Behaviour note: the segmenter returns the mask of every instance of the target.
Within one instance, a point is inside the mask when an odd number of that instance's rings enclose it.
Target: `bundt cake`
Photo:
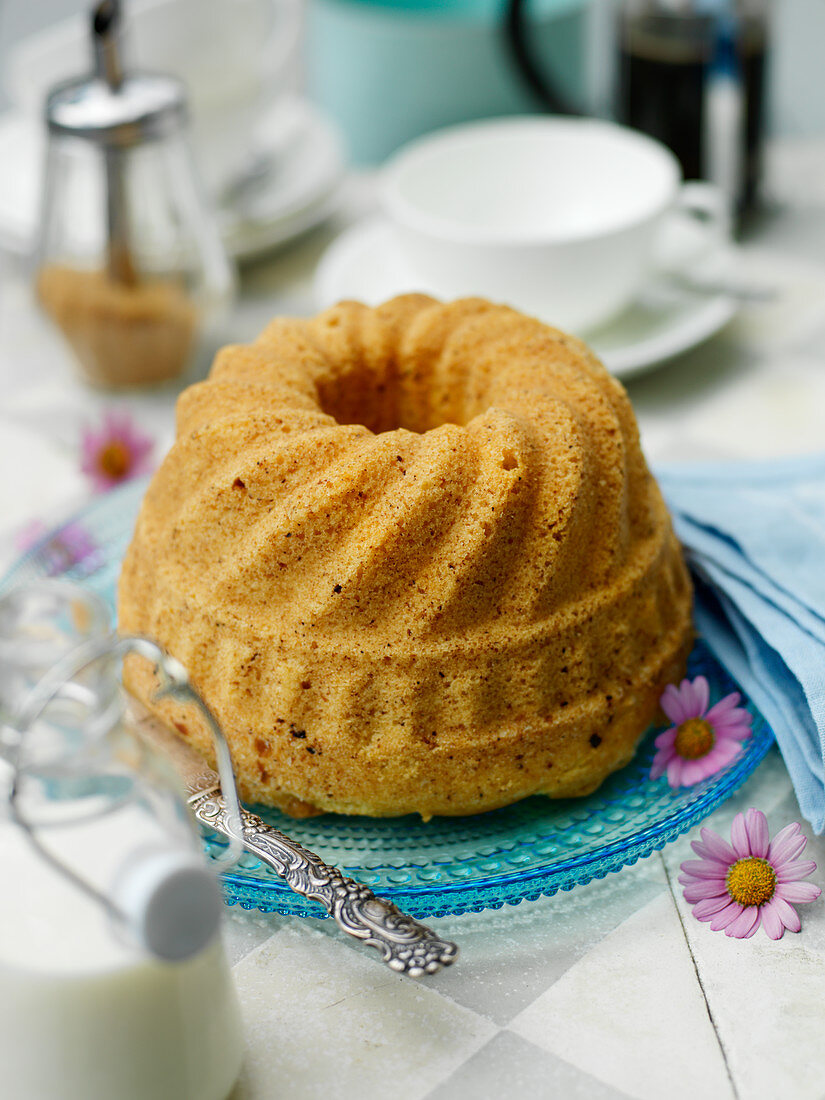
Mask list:
[[[681,677],[692,636],[689,581],[663,500],[641,454],[634,416],[625,392],[580,341],[505,307],[474,298],[443,304],[422,295],[406,295],[373,309],[347,301],[310,320],[277,319],[252,344],[222,349],[207,381],[191,386],[178,400],[177,440],[147,491],[119,582],[120,628],[154,637],[180,659],[218,716],[232,746],[242,797],[301,815],[323,811],[375,815],[474,814],[538,793],[555,797],[587,794],[630,758],[666,684]],[[167,701],[152,708],[209,758],[210,739],[194,712]],[[125,681],[148,704],[154,681],[149,665],[130,657]]]

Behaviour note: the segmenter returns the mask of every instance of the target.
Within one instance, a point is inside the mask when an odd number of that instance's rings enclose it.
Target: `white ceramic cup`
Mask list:
[[[665,146],[635,131],[598,120],[549,117],[528,117],[475,123],[444,130],[408,145],[389,161],[382,173],[380,191],[383,206],[393,226],[401,256],[425,289],[445,298],[476,294],[510,304],[569,330],[584,331],[605,322],[628,306],[655,267],[680,270],[726,240],[729,232],[724,196],[710,185],[694,182],[682,185],[678,161]]]

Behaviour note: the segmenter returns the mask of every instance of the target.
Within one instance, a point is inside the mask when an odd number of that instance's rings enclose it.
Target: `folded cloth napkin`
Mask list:
[[[817,834],[825,829],[825,454],[769,462],[663,466],[655,472],[674,517],[676,533],[684,545],[696,585],[695,623],[707,644],[758,707],[772,727],[795,788],[801,810]]]

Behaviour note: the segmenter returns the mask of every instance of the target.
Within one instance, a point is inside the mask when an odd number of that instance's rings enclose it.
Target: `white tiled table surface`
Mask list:
[[[692,834],[617,875],[551,898],[491,912],[437,921],[438,930],[461,943],[457,966],[418,983],[391,973],[370,952],[349,946],[329,923],[227,910],[225,934],[246,1024],[247,1062],[232,1100],[326,1097],[465,1100],[524,1096],[574,1098],[823,1100],[825,1091],[825,903],[802,907],[803,932],[774,943],[763,936],[733,942],[694,920],[675,880]],[[628,384],[650,461],[766,456],[825,448],[825,193],[794,187],[794,173],[785,171],[786,192],[797,200],[766,221],[754,243],[753,265],[772,270],[795,286],[783,306],[749,307],[712,342]],[[13,560],[12,533],[30,519],[54,520],[85,501],[87,489],[78,471],[78,441],[81,428],[110,404],[127,405],[164,449],[171,440],[173,393],[117,399],[91,392],[73,380],[66,352],[34,312],[22,278],[6,264],[0,284],[0,568]],[[315,262],[337,227],[333,224],[246,274],[241,302],[226,332],[227,341],[251,338],[274,313],[312,313],[311,276]],[[773,750],[744,788],[708,821],[725,833],[735,812],[752,805],[764,810],[774,831],[801,816],[781,758]],[[825,839],[812,837],[809,849],[819,865],[813,880],[825,887]]]

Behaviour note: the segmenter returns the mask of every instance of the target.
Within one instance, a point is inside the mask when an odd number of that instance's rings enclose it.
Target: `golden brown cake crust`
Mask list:
[[[664,503],[640,451],[637,428],[626,393],[580,341],[506,308],[473,298],[444,305],[422,295],[406,295],[373,309],[347,301],[311,320],[276,319],[252,345],[223,348],[207,381],[189,388],[179,399],[177,440],[147,492],[120,581],[120,628],[153,636],[181,660],[217,714],[232,745],[243,798],[301,814],[323,811],[376,815],[474,813],[538,793],[559,797],[587,793],[630,759],[666,684],[681,676],[692,637],[689,581]],[[156,711],[210,757],[208,734],[193,714],[165,702]],[[127,664],[127,685],[146,702],[152,690],[152,671],[135,658]]]

